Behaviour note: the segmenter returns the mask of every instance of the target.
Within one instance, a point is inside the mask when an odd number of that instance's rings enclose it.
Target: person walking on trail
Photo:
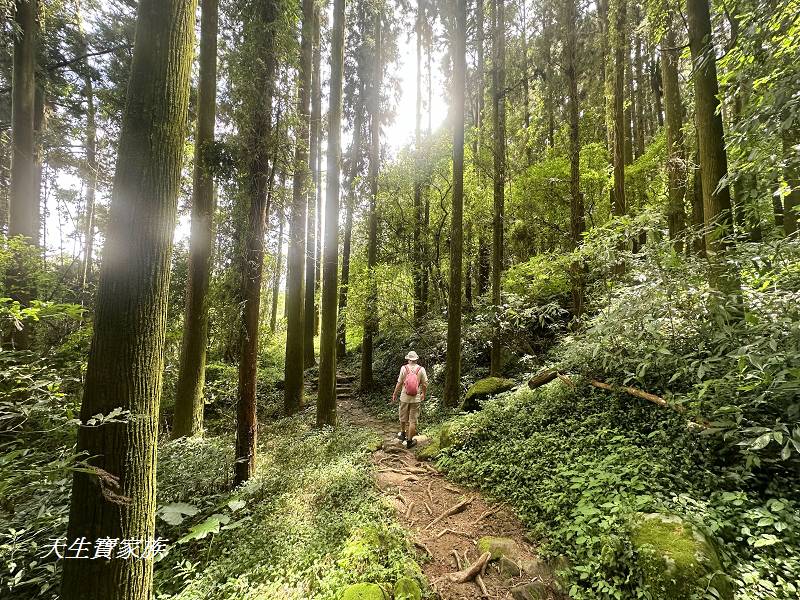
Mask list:
[[[421,403],[425,399],[428,381],[426,370],[417,363],[419,356],[412,350],[404,358],[409,362],[401,367],[396,386],[393,393],[392,401],[397,402],[398,392],[402,392],[400,396],[399,413],[399,418],[402,430],[396,436],[408,449],[417,444],[414,440]]]

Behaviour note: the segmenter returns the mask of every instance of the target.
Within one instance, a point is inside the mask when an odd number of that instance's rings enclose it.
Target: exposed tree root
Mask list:
[[[472,497],[462,501],[448,509],[428,524],[425,529],[429,528],[443,519],[448,517],[459,513],[466,509],[472,502],[474,498]]]
[[[491,552],[486,552],[477,559],[478,560],[466,569],[460,570],[456,573],[452,573],[447,576],[449,580],[455,583],[465,583],[473,580],[477,576],[479,575],[491,556]]]

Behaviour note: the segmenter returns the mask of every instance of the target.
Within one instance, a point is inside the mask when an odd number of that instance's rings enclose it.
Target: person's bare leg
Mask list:
[[[409,429],[408,423],[406,422],[402,422],[400,423],[401,427],[401,432],[405,435],[406,435]]]

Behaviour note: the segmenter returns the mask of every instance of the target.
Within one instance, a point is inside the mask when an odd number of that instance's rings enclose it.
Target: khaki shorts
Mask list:
[[[401,401],[399,405],[399,416],[400,422],[416,425],[419,416],[420,408],[420,403],[410,403]]]

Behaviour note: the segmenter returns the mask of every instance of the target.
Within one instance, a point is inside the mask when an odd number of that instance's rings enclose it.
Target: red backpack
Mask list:
[[[416,396],[418,392],[419,385],[418,376],[419,370],[422,368],[418,366],[418,368],[416,371],[412,371],[411,367],[407,365],[407,371],[406,376],[404,380],[404,389],[407,395],[412,396]]]

